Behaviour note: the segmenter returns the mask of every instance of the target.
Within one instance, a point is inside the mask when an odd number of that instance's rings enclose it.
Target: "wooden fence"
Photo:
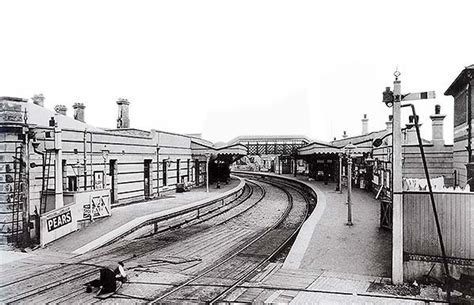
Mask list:
[[[434,196],[447,257],[458,258],[471,260],[474,259],[474,193],[461,193],[435,192]],[[410,254],[429,256],[441,256],[441,254],[433,210],[428,192],[420,192],[403,192],[403,199],[404,223],[404,251]]]

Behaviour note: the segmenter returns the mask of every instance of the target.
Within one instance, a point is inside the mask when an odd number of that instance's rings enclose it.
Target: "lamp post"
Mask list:
[[[347,201],[348,209],[348,220],[346,224],[346,225],[351,226],[353,225],[352,220],[352,204],[351,200],[352,190],[352,151],[357,147],[351,143],[350,143],[344,147],[344,150],[347,157],[348,163],[347,167],[348,185]]]
[[[336,190],[337,191],[341,194],[342,194],[342,153],[340,153],[338,154],[339,160],[339,175],[338,184]]]
[[[206,191],[208,194],[209,190],[209,163],[211,154],[209,153],[205,153],[206,159]]]

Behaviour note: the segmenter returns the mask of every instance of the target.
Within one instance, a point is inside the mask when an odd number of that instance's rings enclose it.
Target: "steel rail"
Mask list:
[[[253,273],[267,263],[283,249],[287,246],[287,245],[295,236],[299,231],[304,222],[303,220],[295,229],[292,234],[285,239],[283,243],[280,244],[278,248],[273,251],[268,257],[263,260],[253,268],[240,277],[235,283],[215,297],[208,303],[210,304],[216,304],[219,300],[227,295],[236,288],[240,285]],[[305,220],[307,217],[309,209],[309,201],[304,194],[300,193],[303,198],[305,199],[306,203],[306,207],[305,214],[303,218]],[[300,192],[296,187],[286,184],[291,188],[293,188],[296,192]],[[291,196],[291,201],[293,201],[293,197],[286,189],[287,196]]]
[[[69,277],[50,282],[41,286],[37,286],[30,290],[25,291],[13,297],[11,297],[0,300],[0,302],[8,303],[20,301],[39,293],[47,291],[66,283],[69,283],[89,276],[98,271],[96,268],[102,266],[91,264],[85,264],[83,262],[92,260],[90,258],[79,261],[80,262],[62,264],[54,269],[49,269],[43,272],[29,276],[1,285],[0,288],[2,288],[16,284],[20,282],[28,280],[32,278],[47,274],[53,271],[64,269],[70,266],[83,265],[94,267],[94,269],[86,271],[82,270]],[[150,250],[121,260],[124,262],[127,262],[146,255],[156,250],[157,249],[150,249]],[[249,199],[253,193],[253,189],[251,188],[250,196],[242,197],[242,193],[225,206],[237,201],[241,201],[239,204]],[[105,255],[113,254],[114,249],[110,249]],[[227,197],[211,201],[214,203],[229,197],[228,195]],[[92,258],[93,259],[99,258],[101,256],[97,256]],[[205,219],[208,220],[213,218],[213,217]],[[65,297],[62,295],[61,299]],[[170,231],[173,228],[169,228]],[[161,233],[165,231],[160,231]],[[254,183],[255,185],[259,185]]]
[[[0,288],[7,287],[18,283],[24,281],[49,273],[53,271],[60,270],[66,266],[80,264],[91,260],[91,258],[87,258],[74,263],[56,263],[60,265],[59,266],[31,275],[26,276],[22,278],[6,283],[0,284]],[[235,194],[235,193],[223,198],[215,199],[207,203],[210,205],[227,198]],[[241,199],[241,194],[228,204]],[[106,253],[101,255],[102,256],[110,254],[113,254],[113,249],[112,249]],[[84,254],[79,254],[70,258],[74,259]],[[175,213],[176,215],[173,214],[173,217],[178,216],[182,214]],[[160,233],[165,232],[165,230],[158,232]],[[92,259],[100,257],[99,256],[95,257],[92,257]],[[200,204],[198,208],[203,208]],[[187,208],[185,213],[189,212]],[[171,227],[168,229],[172,229],[175,227]],[[109,245],[113,243],[113,242],[107,244]],[[163,220],[168,220],[167,218]],[[247,200],[248,198],[243,199]]]
[[[222,261],[189,280],[171,290],[163,295],[159,296],[148,304],[155,304],[184,288],[191,286],[192,283],[201,278],[220,267],[247,249],[251,246],[265,237],[276,228],[283,223],[293,208],[293,198],[289,191],[281,187],[281,184],[265,181],[265,183],[272,185],[283,190],[286,194],[288,198],[289,204],[280,218],[269,228],[255,238],[248,242],[244,246]],[[231,287],[230,289],[226,289],[225,294],[226,294],[237,286],[248,277],[248,275],[259,268],[281,250],[294,235],[298,230],[302,224],[301,223],[298,227],[284,243],[280,244],[277,251],[272,252],[271,256],[266,258],[264,262],[259,263],[243,276],[238,279]],[[307,208],[309,203],[305,196],[303,196],[305,199]],[[217,296],[217,298],[221,297],[222,293]],[[285,186],[289,186],[287,183]],[[293,188],[295,187],[291,186],[289,187]],[[308,209],[306,209],[307,214]],[[305,214],[304,220],[306,218]]]
[[[97,265],[94,269],[87,271],[82,270],[74,275],[70,276],[65,279],[61,279],[47,283],[38,287],[38,285],[32,289],[23,292],[13,297],[10,297],[0,300],[0,302],[8,303],[20,301],[38,293],[50,290],[60,285],[67,283],[72,282],[90,275],[97,271]],[[0,289],[23,282],[39,276],[63,269],[67,271],[67,267],[75,265],[83,265],[84,262],[92,260],[89,258],[88,259],[84,259],[74,263],[66,263],[66,267],[62,262],[57,268],[48,269],[43,272],[41,272],[18,279],[11,282],[0,285]],[[156,250],[157,249],[150,249],[150,250],[122,260],[122,261],[127,262],[135,258],[144,256]],[[241,193],[240,195],[227,204],[227,205],[240,200],[247,200],[250,196],[243,198]],[[230,197],[235,194],[235,193],[225,197],[213,200],[207,204],[210,205]],[[113,255],[114,249],[110,249],[105,255]],[[96,259],[101,256],[95,256],[91,258]],[[202,204],[198,206],[201,208]],[[210,217],[206,220],[212,219]],[[167,230],[173,229],[172,227]],[[100,255],[104,257],[104,254]],[[165,230],[159,232],[164,232]]]
[[[253,239],[244,246],[226,258],[215,265],[207,269],[200,274],[186,281],[182,284],[176,287],[164,294],[154,299],[147,304],[159,304],[161,300],[188,286],[192,283],[203,277],[218,268],[226,263],[248,248],[261,239],[272,230],[276,226],[272,226],[272,227],[266,230],[262,233]],[[281,222],[281,218],[277,221],[277,225]],[[289,213],[289,209],[287,208],[284,214],[288,211]],[[261,197],[259,201],[263,200],[264,197]]]

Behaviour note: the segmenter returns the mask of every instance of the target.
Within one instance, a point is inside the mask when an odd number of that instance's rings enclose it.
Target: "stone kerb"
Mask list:
[[[159,212],[135,218],[135,219],[115,229],[95,240],[73,251],[74,254],[82,254],[113,242],[123,238],[137,230],[144,227],[185,215],[192,218],[188,219],[188,221],[199,215],[198,213],[193,213],[204,207],[214,204],[222,205],[227,198],[240,195],[245,185],[245,181],[243,179],[233,176],[241,181],[238,186],[225,192],[212,197],[203,199],[196,202],[190,203],[180,207],[173,208]],[[181,217],[180,221],[184,221]]]

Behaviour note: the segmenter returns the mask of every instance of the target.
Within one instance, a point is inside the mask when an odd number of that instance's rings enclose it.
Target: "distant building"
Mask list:
[[[474,103],[473,99],[474,95],[472,88],[474,84],[474,65],[470,65],[463,70],[445,92],[445,95],[449,95],[454,97],[454,153],[453,166],[456,172],[457,183],[462,186],[469,182],[471,191],[474,191],[474,169],[473,146],[474,137],[473,126]]]

